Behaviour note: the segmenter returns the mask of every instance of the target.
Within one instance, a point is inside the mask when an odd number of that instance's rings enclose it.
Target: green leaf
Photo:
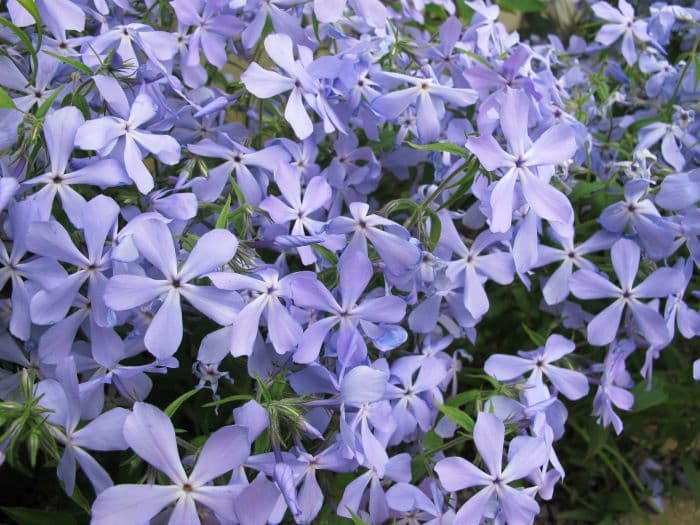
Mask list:
[[[532,12],[541,12],[547,8],[547,2],[540,0],[498,0],[497,3],[505,10],[513,12],[513,11]]]
[[[20,28],[16,26],[6,19],[0,16],[0,23],[9,29],[20,39],[27,50],[30,54],[35,55],[36,53],[30,39],[24,31]]]
[[[231,195],[230,192],[225,203],[223,206],[217,219],[215,227],[218,229],[228,229],[228,217],[230,212],[231,202]]]
[[[457,407],[462,406],[471,402],[475,400],[480,396],[481,392],[478,390],[470,390],[461,392],[446,401],[445,404],[452,407]]]
[[[34,0],[17,0],[19,4],[21,4],[24,8],[35,20],[37,24],[41,25],[41,19],[39,11]]]
[[[455,407],[447,405],[438,405],[438,409],[448,418],[466,430],[471,433],[473,430],[475,423],[472,417]]]
[[[41,105],[38,109],[36,113],[36,117],[40,119],[44,117],[52,106],[54,102],[64,89],[64,86],[61,86],[54,91]]]
[[[474,10],[465,3],[465,0],[455,0],[456,6],[459,17],[465,24],[465,25],[469,25],[474,14]]]
[[[46,511],[21,507],[0,507],[3,511],[19,525],[45,525],[50,522],[53,525],[75,525],[77,521],[69,514],[64,512],[50,511]]]
[[[0,86],[0,109],[17,109],[13,101],[4,89]]]
[[[438,215],[434,210],[430,208],[426,208],[425,213],[430,216],[430,231],[429,236],[427,240],[427,246],[429,251],[433,251],[436,247],[439,241],[441,234],[442,228],[441,221]]]
[[[233,402],[238,401],[248,401],[253,399],[251,395],[245,394],[241,394],[239,395],[234,395],[223,398],[215,401],[209,402],[203,405],[202,404],[202,408],[207,408],[214,407]]]
[[[647,381],[642,381],[636,384],[632,391],[635,400],[632,412],[636,413],[662,404],[668,400],[668,395],[664,388],[664,383],[662,378],[657,375],[654,379],[652,386],[653,386],[652,390],[647,390]]]
[[[346,508],[351,515],[353,523],[356,525],[369,525],[364,521],[354,512],[350,509],[346,507]]]
[[[421,145],[408,142],[407,144],[414,149],[424,151],[428,151],[445,152],[466,158],[470,156],[469,151],[465,148],[452,143],[444,142]]]
[[[180,396],[168,405],[164,411],[168,417],[172,417],[185,401],[194,396],[200,390],[196,389],[193,389],[187,392],[186,392]]]
[[[537,333],[532,330],[526,325],[522,322],[522,326],[525,331],[532,342],[538,347],[544,346],[546,339],[545,337]]]
[[[681,460],[682,469],[691,493],[697,505],[700,505],[700,473],[697,466],[695,465],[690,457],[684,455]]]
[[[325,247],[321,245],[315,243],[311,244],[311,248],[322,257],[327,261],[334,266],[338,263],[338,258],[332,251]]]
[[[582,200],[589,197],[592,194],[605,188],[607,184],[607,181],[601,181],[591,182],[581,181],[576,184],[573,189],[570,195],[570,200],[575,201]]]
[[[62,62],[67,64],[84,73],[89,76],[93,76],[93,71],[89,67],[78,60],[45,50],[43,50],[44,53],[53,57]]]
[[[90,111],[88,104],[84,96],[78,93],[72,93],[67,95],[62,102],[62,107],[69,106],[74,106],[78,108],[82,113],[85,120],[89,120],[91,118]]]

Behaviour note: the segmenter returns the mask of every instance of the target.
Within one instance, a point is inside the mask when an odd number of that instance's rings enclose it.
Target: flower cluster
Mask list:
[[[624,412],[633,409],[635,381],[652,385],[654,364],[666,349],[700,334],[697,287],[700,264],[700,145],[693,111],[699,101],[700,9],[655,3],[572,2],[582,34],[523,37],[503,24],[499,4],[484,0],[7,0],[0,29],[0,338],[1,458],[15,465],[18,445],[26,440],[32,463],[41,449],[70,497],[84,486],[95,525],[157,523],[231,525],[330,522],[467,525],[532,523],[567,474],[556,450],[567,437],[568,406],[587,405],[586,418],[622,433]],[[530,309],[546,321],[528,328],[519,348],[499,344],[504,332],[524,330],[509,311]],[[190,416],[177,430],[170,418],[188,407]],[[700,359],[681,373],[700,379]],[[115,458],[129,458],[126,473],[116,468]],[[641,354],[641,371],[629,366]]]

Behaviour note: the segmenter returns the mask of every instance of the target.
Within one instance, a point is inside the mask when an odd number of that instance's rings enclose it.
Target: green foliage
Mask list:
[[[19,507],[0,507],[0,509],[18,525],[45,525],[49,523],[53,525],[76,525],[75,519],[68,513],[57,511],[48,511]]]
[[[544,11],[547,7],[547,2],[543,0],[497,0],[498,5],[504,10],[513,12],[517,11],[528,12],[539,12]]]
[[[437,407],[444,415],[470,433],[473,431],[475,423],[474,419],[470,415],[456,407],[444,404],[442,405],[437,405]]]

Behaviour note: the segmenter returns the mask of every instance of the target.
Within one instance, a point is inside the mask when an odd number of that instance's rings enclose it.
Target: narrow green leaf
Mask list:
[[[200,390],[196,389],[191,390],[186,392],[173,401],[168,405],[164,411],[168,417],[172,417],[177,411],[185,401],[194,396]]]
[[[34,55],[35,51],[30,39],[24,31],[20,28],[11,23],[10,21],[0,16],[0,23],[9,29],[20,39],[27,50],[30,54]]]
[[[315,243],[311,244],[311,248],[322,257],[327,261],[334,266],[338,263],[338,258],[332,251],[325,247],[321,245]]]
[[[479,397],[481,392],[478,390],[469,390],[467,391],[461,392],[451,398],[446,400],[445,404],[449,406],[456,407],[462,406],[469,403],[473,401]]]
[[[247,394],[241,394],[239,395],[234,395],[223,398],[215,401],[209,402],[203,405],[202,404],[202,408],[207,408],[221,406],[221,405],[237,401],[248,401],[252,399],[252,396]]]
[[[455,407],[447,405],[438,405],[438,409],[448,418],[469,432],[473,432],[475,422],[472,417]]]
[[[442,227],[440,218],[436,212],[430,208],[426,208],[425,213],[430,216],[430,233],[427,242],[428,247],[429,251],[433,251],[436,247],[439,241],[441,234]]]
[[[17,109],[12,99],[2,87],[0,87],[0,109]]]
[[[231,202],[231,194],[229,193],[226,201],[223,206],[217,219],[215,227],[218,229],[228,229],[228,217],[230,212]]]
[[[233,177],[234,176],[230,176],[229,179],[233,190],[240,206],[242,206],[246,203],[246,199],[241,189]]]
[[[407,144],[412,148],[417,150],[428,151],[445,152],[459,156],[464,158],[469,157],[470,154],[468,150],[455,144],[444,142],[421,145],[409,142]]]
[[[522,322],[522,326],[525,331],[532,342],[538,347],[544,346],[546,339],[545,337],[537,333],[532,330],[526,325]]]
[[[62,62],[67,64],[84,73],[89,76],[93,76],[93,71],[89,67],[78,60],[45,50],[43,50],[44,53],[53,57]]]
[[[36,117],[40,119],[44,117],[48,112],[59,95],[60,95],[64,88],[64,86],[61,86],[54,91],[41,105],[38,109],[36,113]]]
[[[351,514],[354,525],[369,525],[364,521],[354,512],[350,509],[346,507],[346,508],[350,514]]]
[[[53,525],[74,525],[77,523],[70,514],[64,512],[50,511],[46,511],[21,507],[0,507],[0,509],[19,525],[45,525],[50,522]]]
[[[62,107],[69,106],[69,105],[77,107],[81,112],[86,120],[88,120],[91,118],[90,111],[88,104],[84,96],[78,93],[72,93],[67,95],[62,102]]]

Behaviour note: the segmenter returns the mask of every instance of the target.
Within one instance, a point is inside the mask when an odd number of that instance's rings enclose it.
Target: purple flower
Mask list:
[[[226,41],[241,32],[245,25],[232,14],[222,14],[222,10],[226,6],[226,2],[221,0],[174,0],[170,2],[180,23],[195,28],[189,38],[189,51],[186,62],[186,66],[195,66],[200,64],[200,46],[208,62],[220,69],[226,64]]]
[[[77,132],[84,123],[84,118],[77,108],[69,106],[55,111],[45,118],[43,130],[50,162],[50,171],[22,183],[27,186],[44,185],[40,190],[31,196],[38,210],[38,220],[46,221],[50,219],[52,206],[56,195],[61,199],[62,208],[76,228],[82,228],[82,217],[85,198],[71,186],[75,184],[86,184],[98,186],[102,189],[125,183],[127,180],[119,164],[113,159],[99,160],[74,171],[67,172]]]
[[[41,53],[38,55],[37,69],[33,71],[35,75],[28,79],[7,56],[0,56],[0,64],[3,74],[0,78],[0,85],[23,94],[12,99],[16,108],[23,112],[28,112],[35,106],[39,107],[55,94],[57,89],[62,90],[63,86],[56,88],[49,88],[56,75],[60,62],[51,56]],[[34,19],[30,17],[33,23]]]
[[[67,31],[83,31],[85,24],[85,14],[80,6],[69,0],[35,0],[36,6],[43,22],[57,38],[62,38]],[[34,17],[16,0],[8,0],[7,7],[11,18],[14,24],[19,27],[25,27],[36,23]]]
[[[224,426],[211,435],[203,446],[190,473],[184,470],[178,453],[174,427],[166,415],[154,406],[139,402],[134,405],[133,410],[124,423],[123,435],[130,448],[140,457],[165,475],[171,481],[171,485],[147,485],[127,484],[114,486],[99,494],[92,507],[92,522],[96,525],[115,525],[148,521],[169,505],[175,504],[170,519],[170,523],[199,523],[197,505],[208,508],[223,520],[239,521],[231,501],[241,489],[231,485],[211,485],[212,480],[240,467],[248,459],[250,445],[245,426]]]
[[[551,166],[567,161],[572,157],[577,148],[573,132],[567,124],[558,124],[544,131],[534,143],[529,139],[527,128],[530,100],[524,91],[507,88],[502,103],[500,113],[501,128],[508,144],[508,152],[504,151],[493,136],[470,137],[467,143],[467,148],[476,155],[486,170],[507,169],[496,184],[491,194],[490,201],[492,211],[491,230],[495,232],[504,232],[510,229],[516,181],[520,180],[520,187],[527,202],[539,217],[552,221],[569,224],[573,221],[573,210],[567,198],[548,183],[546,173],[551,173]]]
[[[103,326],[108,325],[108,316],[103,293],[108,278],[104,274],[112,268],[109,252],[104,249],[105,242],[115,225],[119,211],[118,205],[109,197],[98,195],[84,205],[82,215],[83,233],[88,254],[82,253],[75,245],[66,229],[58,221],[38,221],[32,223],[27,239],[27,247],[36,254],[70,264],[78,268],[68,278],[57,284],[39,291],[31,300],[31,315],[33,323],[42,324],[51,324],[61,320],[65,317],[81,287],[87,281],[90,304],[97,323]]]
[[[448,248],[461,258],[447,263],[446,276],[451,280],[457,282],[462,281],[464,288],[464,306],[473,317],[478,319],[488,312],[489,301],[483,285],[489,278],[503,286],[512,282],[515,269],[512,254],[491,248],[508,237],[502,235],[494,234],[488,231],[481,232],[469,247],[464,244],[451,219],[447,214],[442,213],[442,235],[440,241],[440,245]]]
[[[350,211],[352,218],[343,216],[334,218],[326,227],[326,232],[339,234],[354,233],[345,251],[357,251],[367,254],[367,241],[370,241],[382,260],[388,273],[397,276],[405,275],[417,267],[421,259],[421,253],[418,247],[405,238],[405,231],[395,222],[375,214],[368,214],[369,205],[360,202],[350,203]],[[393,229],[401,234],[390,233]],[[385,226],[383,231],[379,226]]]
[[[342,517],[351,518],[350,511],[358,513],[365,493],[369,484],[368,508],[369,512],[369,524],[374,525],[379,525],[385,522],[390,516],[390,510],[387,500],[387,496],[382,486],[382,480],[388,480],[407,483],[411,478],[410,464],[411,458],[410,454],[403,453],[393,456],[388,460],[384,473],[380,475],[375,470],[371,469],[357,477],[346,486],[343,496],[338,506],[337,514]]]
[[[622,36],[622,54],[629,65],[635,64],[637,60],[637,53],[634,41],[635,37],[644,43],[651,40],[647,34],[647,23],[642,20],[635,20],[634,8],[625,0],[618,0],[618,10],[606,2],[597,2],[591,6],[597,17],[609,22],[603,25],[596,35],[595,40],[608,47]]]
[[[455,517],[455,523],[467,525],[478,525],[482,520],[490,501],[495,498],[508,523],[531,523],[539,510],[538,505],[527,489],[512,488],[509,484],[523,478],[542,465],[547,459],[547,451],[544,441],[538,438],[529,438],[521,443],[517,452],[510,457],[508,465],[503,469],[502,462],[505,428],[504,424],[494,415],[480,411],[474,429],[474,443],[489,473],[483,471],[461,457],[451,457],[440,460],[434,467],[444,488],[451,493],[473,487],[483,487],[460,508]]]
[[[104,451],[125,450],[128,446],[122,434],[122,429],[129,412],[122,408],[114,408],[103,413],[81,428],[77,429],[81,416],[81,399],[75,363],[73,357],[68,357],[59,363],[56,369],[56,379],[46,379],[37,384],[37,395],[41,396],[41,405],[51,410],[47,418],[49,422],[55,425],[53,433],[59,443],[65,447],[57,468],[58,477],[63,482],[67,495],[72,497],[75,487],[76,462],[80,465],[98,494],[114,485],[105,469],[84,450]]]
[[[319,78],[329,72],[322,73],[328,64],[327,62],[312,61],[310,50],[303,46],[299,46],[299,59],[295,59],[293,49],[294,43],[287,34],[273,34],[266,37],[264,45],[269,57],[287,74],[285,75],[264,69],[254,61],[240,77],[246,89],[259,98],[266,99],[291,90],[284,113],[286,120],[292,127],[298,138],[303,140],[313,133],[313,123],[304,106],[304,101],[323,119],[325,132],[329,133],[337,129],[344,133],[345,127],[319,91]]]
[[[584,268],[594,271],[596,266],[582,256],[595,252],[605,250],[611,247],[618,236],[605,231],[599,231],[592,235],[585,241],[577,246],[574,245],[572,238],[555,235],[556,239],[562,247],[561,249],[540,245],[536,266],[548,265],[556,261],[561,261],[560,265],[547,280],[542,290],[544,299],[548,305],[560,304],[569,296],[569,281],[574,268]]]
[[[424,432],[429,431],[433,425],[437,411],[434,403],[442,403],[442,397],[438,387],[448,376],[450,371],[443,361],[433,358],[424,361],[418,370],[417,376],[413,379],[413,371],[404,367],[392,367],[391,373],[393,378],[398,379],[387,386],[386,398],[393,401],[392,416],[397,425],[395,441],[399,442],[409,437],[418,427]]]
[[[218,229],[207,232],[197,242],[184,263],[178,268],[174,244],[171,234],[166,225],[159,221],[152,220],[141,223],[135,237],[136,246],[143,257],[147,260],[163,275],[158,280],[144,275],[130,274],[117,275],[111,278],[104,292],[105,301],[109,307],[116,311],[129,310],[163,296],[162,303],[145,334],[145,346],[155,357],[163,358],[174,355],[182,339],[182,322],[181,299],[183,297],[206,316],[222,325],[230,325],[234,320],[240,300],[232,294],[211,286],[198,286],[190,282],[209,273],[230,261],[236,252],[238,241],[229,231]]]
[[[282,146],[275,145],[269,146],[259,151],[255,151],[229,139],[226,146],[218,144],[208,139],[189,145],[188,149],[197,155],[222,159],[226,161],[213,168],[209,169],[206,178],[197,178],[192,182],[193,190],[200,200],[207,201],[215,201],[220,195],[233,172],[236,180],[249,204],[258,205],[264,198],[260,175],[256,176],[254,172],[261,170],[272,173],[281,165],[289,161],[289,156]]]
[[[418,135],[421,141],[425,143],[435,141],[440,135],[440,123],[441,117],[445,112],[444,103],[448,102],[456,106],[461,107],[472,104],[477,100],[478,96],[474,90],[467,88],[457,88],[440,85],[433,71],[429,69],[427,78],[418,78],[398,73],[382,72],[381,77],[408,84],[413,86],[379,96],[372,101],[372,107],[382,115],[391,120],[396,119],[411,104],[416,104],[416,122]]]
[[[360,17],[369,25],[376,28],[383,28],[386,23],[389,14],[385,6],[378,0],[349,0],[355,12]],[[339,21],[348,3],[348,0],[314,0],[314,12],[320,21],[326,23],[334,23]]]
[[[635,345],[628,339],[618,342],[613,342],[609,349],[604,362],[600,384],[595,396],[593,404],[593,414],[604,427],[612,424],[617,434],[621,434],[623,427],[622,419],[614,412],[613,407],[629,411],[634,403],[634,395],[625,388],[630,386],[631,380],[625,368],[625,361],[635,349]]]
[[[117,116],[107,116],[85,122],[77,131],[75,142],[81,149],[97,151],[102,156],[112,156],[121,160],[128,176],[137,186],[140,192],[146,194],[154,188],[153,179],[143,161],[144,154],[143,150],[150,152],[166,165],[176,165],[180,159],[180,146],[175,139],[165,134],[155,134],[141,129],[143,125],[152,120],[157,114],[157,108],[150,96],[142,92],[135,99],[130,107],[124,94],[118,84],[102,80],[101,92]]]
[[[31,329],[30,302],[33,294],[32,288],[27,281],[36,283],[43,288],[52,288],[59,285],[67,279],[67,273],[56,260],[50,257],[40,257],[26,258],[28,249],[27,244],[27,237],[32,223],[37,219],[35,205],[30,199],[14,204],[9,211],[9,224],[12,234],[12,245],[9,254],[4,244],[0,242],[0,289],[4,288],[5,284],[10,280],[12,285],[12,293],[11,297],[12,309],[9,327],[10,332],[16,337],[24,341],[29,340]]]
[[[637,244],[629,239],[621,239],[613,245],[611,252],[612,264],[621,286],[616,285],[595,271],[584,269],[578,271],[571,276],[570,283],[571,292],[580,299],[614,298],[615,301],[599,313],[587,326],[587,339],[590,344],[602,346],[611,343],[615,337],[626,305],[636,322],[639,329],[649,343],[656,345],[667,343],[670,337],[663,318],[651,305],[639,301],[644,298],[663,298],[678,292],[682,286],[682,275],[672,268],[659,268],[638,285],[634,287],[634,281],[638,271],[641,252]]]
[[[575,350],[575,344],[569,340],[557,334],[549,336],[544,346],[532,351],[527,352],[521,351],[518,356],[499,354],[491,355],[484,364],[484,371],[500,381],[513,381],[530,372],[527,384],[537,387],[543,385],[543,375],[549,378],[553,385],[569,399],[576,400],[588,394],[588,381],[585,375],[576,371],[556,366],[552,364]]]
[[[295,362],[309,363],[315,360],[328,333],[334,326],[339,325],[339,329],[336,344],[338,357],[345,366],[363,361],[367,354],[367,349],[359,328],[373,340],[378,347],[383,350],[391,349],[405,341],[406,333],[399,327],[391,324],[401,322],[405,314],[406,305],[400,298],[389,295],[368,299],[358,304],[359,298],[371,280],[373,273],[372,264],[364,253],[355,251],[350,252],[346,251],[338,263],[340,302],[319,282],[313,274],[299,273],[290,283],[291,296],[295,304],[299,306],[329,313],[329,316],[311,323],[304,332],[294,356]]]
[[[626,183],[624,189],[625,202],[616,202],[604,209],[598,220],[603,227],[612,232],[621,233],[628,228],[638,235],[640,242],[650,257],[657,259],[670,255],[673,249],[674,233],[671,224],[661,216],[651,200],[644,198],[649,184],[646,180],[635,179]]]
[[[279,299],[291,297],[290,282],[295,276],[279,277],[278,271],[273,268],[264,268],[257,271],[257,277],[237,274],[230,272],[214,272],[207,275],[218,289],[236,291],[248,290],[253,296],[252,300],[239,311],[230,329],[230,351],[234,356],[251,355],[257,334],[260,319],[264,314],[267,321],[268,335],[277,353],[283,354],[294,350],[302,335],[302,328]]]

